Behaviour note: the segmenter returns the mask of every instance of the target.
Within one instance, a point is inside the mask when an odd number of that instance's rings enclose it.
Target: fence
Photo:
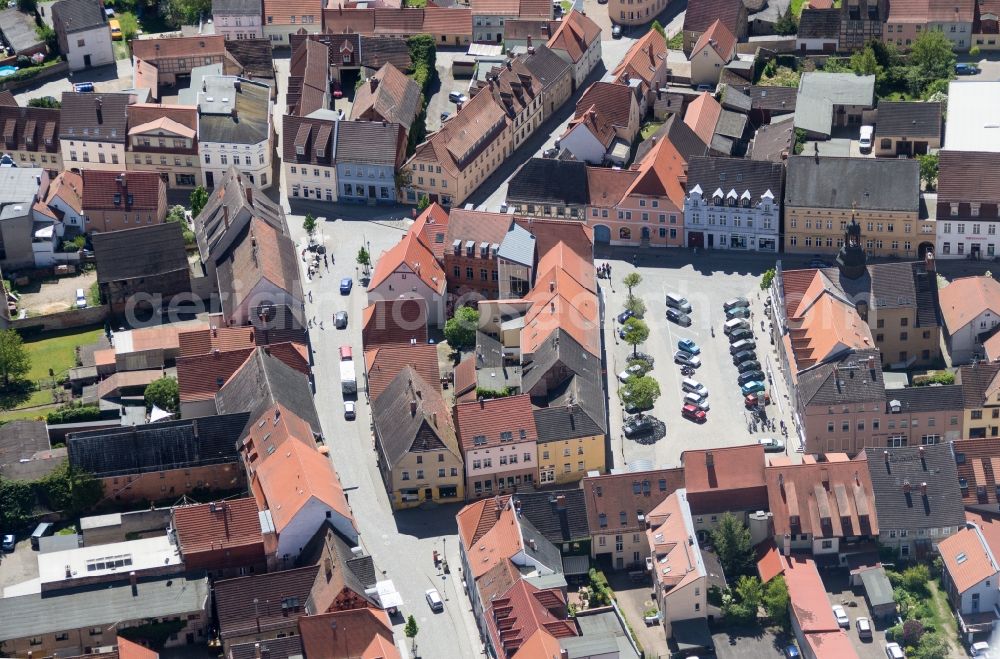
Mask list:
[[[7,81],[0,84],[0,91],[4,90],[13,92],[30,87],[38,83],[52,78],[65,77],[69,70],[69,65],[65,60],[39,70],[37,74],[29,78]]]
[[[23,331],[49,331],[76,328],[105,323],[109,316],[109,309],[104,305],[95,307],[89,307],[82,309],[74,309],[40,316],[12,319],[8,327]]]

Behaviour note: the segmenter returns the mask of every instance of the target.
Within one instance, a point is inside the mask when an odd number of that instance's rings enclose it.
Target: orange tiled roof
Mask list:
[[[82,214],[83,181],[81,175],[67,170],[60,173],[50,184],[46,201],[47,204],[51,203],[57,196],[68,206],[79,214]]]
[[[721,114],[722,107],[708,92],[704,92],[689,105],[684,117],[684,123],[688,125],[705,144],[710,144],[714,134],[716,125]]]
[[[385,611],[368,608],[362,608],[300,617],[297,622],[306,656],[322,659],[399,659],[400,655],[393,642],[392,625]]]
[[[200,355],[207,355],[216,350],[223,352],[245,349],[252,349],[256,344],[254,338],[254,327],[216,327],[183,331],[178,334],[178,343],[181,357],[186,357]]]
[[[289,439],[297,439],[308,444],[313,441],[313,432],[310,424],[281,404],[275,404],[262,412],[258,418],[252,420],[243,439],[243,452],[246,465],[251,472],[255,470],[270,457],[276,454]]]
[[[413,341],[420,343],[427,343],[427,314],[426,301],[421,298],[379,300],[365,308],[363,312],[362,329],[363,344],[366,350],[393,345],[408,345]]]
[[[1000,317],[1000,282],[989,276],[972,276],[955,279],[947,286],[939,290],[938,294],[941,310],[949,333],[954,334],[985,311],[991,311],[995,316]]]
[[[639,174],[634,170],[613,169],[602,167],[587,167],[588,190],[590,199],[590,205],[601,207],[615,207],[624,197],[625,193]]]
[[[523,579],[516,582],[506,593],[492,601],[486,614],[487,630],[493,645],[502,659],[524,658],[532,659],[530,652],[521,653],[522,646],[538,632],[542,631],[555,638],[573,637],[577,635],[575,624],[566,619],[566,604],[559,589],[540,590]]]
[[[263,461],[255,474],[255,494],[259,496],[258,505],[269,510],[276,530],[279,534],[292,522],[299,511],[312,500],[317,500],[336,511],[356,525],[339,478],[328,458],[306,443],[313,441],[310,435],[302,440],[292,437],[282,444],[280,452]]]
[[[838,632],[840,628],[833,614],[826,591],[813,559],[797,556],[783,557],[785,564],[784,574],[793,611],[803,632],[809,634],[816,632]]]
[[[791,295],[786,288],[785,295],[789,329],[788,337],[796,363],[796,372],[811,366],[824,361],[845,347],[859,350],[874,347],[874,342],[870,328],[858,313],[852,301],[843,298],[824,272],[817,270],[807,270],[813,277],[801,297]],[[792,282],[796,292],[802,288],[802,278],[797,278]],[[790,305],[798,301],[797,306],[793,310]]]
[[[436,345],[427,344],[425,340],[412,345],[408,343],[402,344],[380,346],[366,351],[364,355],[369,397],[373,401],[380,396],[404,367],[411,366],[431,387],[440,388],[440,373]]]
[[[679,589],[705,576],[696,569],[688,569],[699,563],[698,549],[688,541],[689,533],[682,506],[681,492],[675,491],[647,514],[648,526],[646,532],[647,540],[654,558],[653,578],[665,590]]]
[[[638,166],[639,175],[624,196],[637,195],[668,198],[675,208],[682,209],[685,201],[686,163],[684,159],[670,140],[662,139],[655,144]]]
[[[225,37],[221,35],[198,35],[200,36],[144,39],[134,39],[130,45],[135,58],[151,62],[161,59],[183,57],[194,58],[225,54]]]
[[[983,533],[975,526],[970,526],[939,542],[938,549],[951,580],[959,594],[963,593],[984,580],[993,577],[1000,569]]]
[[[409,232],[415,234],[419,239],[434,255],[439,261],[443,260],[446,247],[445,241],[449,224],[449,212],[438,204],[434,202],[417,217]]]
[[[707,46],[711,46],[722,60],[728,61],[734,56],[737,40],[730,30],[723,24],[721,20],[716,19],[706,31],[701,35],[693,48],[691,58],[693,59],[695,55]]]
[[[476,448],[499,447],[503,442],[502,433],[507,432],[511,434],[511,443],[536,442],[538,436],[529,396],[525,395],[477,401],[456,405],[455,412],[461,442],[464,450]],[[482,437],[479,443],[474,442],[477,437]]]
[[[560,21],[558,26],[546,45],[551,49],[565,51],[574,63],[579,62],[583,57],[591,43],[601,35],[601,29],[593,20],[574,9]]]
[[[158,659],[159,655],[158,653],[123,637],[117,637],[117,655],[118,659]]]
[[[630,77],[635,76],[643,80],[645,90],[648,90],[653,81],[656,72],[665,62],[668,50],[665,38],[658,31],[650,30],[644,36],[634,43],[625,56],[613,72],[616,79],[620,80],[623,73],[628,73]]]
[[[173,521],[182,553],[189,555],[193,553],[218,550],[224,551],[233,548],[263,543],[257,504],[253,498],[247,497],[220,502],[183,506],[173,508]]]
[[[415,274],[430,288],[439,294],[443,294],[447,284],[444,273],[430,249],[411,232],[405,235],[401,241],[381,255],[378,260],[368,288],[372,290],[378,287],[391,275],[402,267]]]
[[[313,26],[318,28],[322,21],[322,14],[323,4],[322,0],[263,0],[263,14],[265,18],[265,25],[289,25],[302,23],[293,23],[291,19],[295,17],[296,21],[301,21],[301,16],[314,16]]]
[[[510,495],[504,495],[478,501],[470,504],[461,509],[456,516],[460,538],[464,546],[470,547],[478,542],[480,538],[494,526],[499,518],[501,512],[507,505]]]

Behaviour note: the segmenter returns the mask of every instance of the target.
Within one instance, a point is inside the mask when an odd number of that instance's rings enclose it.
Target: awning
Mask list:
[[[377,581],[375,587],[366,589],[366,595],[375,598],[383,609],[396,608],[401,607],[403,603],[402,597],[396,590],[395,586],[391,580],[386,580],[382,581]]]
[[[170,418],[170,417],[174,416],[174,413],[164,410],[154,405],[150,413],[150,422],[155,422]]]
[[[708,626],[707,618],[695,618],[671,622],[672,636],[672,641],[676,644],[678,653],[703,648],[710,649],[715,647]]]
[[[590,561],[589,556],[567,556],[563,557],[563,573],[568,576],[583,575],[589,573]]]

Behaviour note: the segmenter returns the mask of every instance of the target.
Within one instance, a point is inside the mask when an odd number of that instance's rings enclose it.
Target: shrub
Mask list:
[[[930,571],[927,565],[923,564],[916,564],[906,569],[902,574],[902,586],[908,591],[916,595],[928,595],[928,583],[930,580]]]
[[[910,647],[916,647],[924,633],[924,625],[918,620],[911,619],[904,622],[902,626],[902,632],[901,636],[903,645]]]
[[[78,403],[69,403],[47,414],[47,423],[52,425],[66,423],[70,423],[99,420],[100,418],[100,408],[96,405],[85,405]]]
[[[605,606],[610,604],[613,594],[604,573],[591,567],[588,573],[591,606]]]

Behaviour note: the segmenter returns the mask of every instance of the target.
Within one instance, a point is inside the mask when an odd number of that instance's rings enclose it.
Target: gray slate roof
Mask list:
[[[17,54],[35,48],[44,42],[37,36],[34,22],[32,18],[16,9],[5,9],[0,12],[0,32]]]
[[[39,636],[62,631],[107,626],[122,622],[152,618],[170,618],[204,610],[209,593],[208,577],[196,578],[175,575],[168,578],[146,580],[140,578],[137,585],[137,595],[133,594],[128,580],[94,587],[61,591],[57,594],[36,594],[2,599],[3,614],[0,618],[0,639],[14,639]]]
[[[877,313],[877,309],[900,309],[917,308],[917,327],[932,327],[940,325],[937,312],[936,288],[932,288],[933,275],[929,281],[922,262],[869,263],[866,274],[856,279],[844,277],[839,268],[825,268],[824,272],[830,280],[842,290],[850,299],[867,301],[869,307]]]
[[[552,490],[541,492],[518,492],[513,496],[521,516],[527,519],[550,541],[556,544],[590,538],[587,514],[585,493],[581,488],[563,490]],[[563,507],[560,511],[557,497],[563,497]]]
[[[921,529],[963,526],[966,520],[955,460],[950,443],[916,447],[892,448],[866,448],[865,452],[872,483],[879,526],[883,529]],[[923,483],[927,485],[927,495],[923,496],[920,491]],[[904,493],[904,483],[910,484],[910,493]]]
[[[523,540],[523,547],[525,554],[557,573],[563,573],[561,553],[531,522],[527,517],[521,515],[518,519]]]
[[[539,204],[584,205],[588,204],[588,194],[586,164],[582,161],[539,158],[531,158],[521,166],[510,180],[506,197],[509,202],[515,202]]]
[[[380,122],[354,121],[339,121],[336,142],[336,158],[338,163],[374,165],[395,168],[402,127],[398,124],[384,124]]]
[[[534,236],[519,225],[513,224],[501,243],[497,253],[500,258],[530,267],[534,265],[536,248]]]
[[[785,195],[785,206],[838,209],[850,210],[855,202],[859,210],[919,211],[919,163],[914,159],[888,159],[793,156],[788,159]]]
[[[89,93],[63,92],[61,96],[60,131],[59,139],[125,143],[127,138],[127,121],[126,108],[129,103],[129,94],[121,93],[103,93],[99,94]]]
[[[731,84],[724,87],[721,98],[721,104],[724,109],[732,110],[738,112],[748,113],[751,109],[752,103],[750,96]]]
[[[877,124],[877,131],[880,136],[887,137],[906,137],[916,139],[940,139],[942,128],[942,104],[938,102],[897,102],[883,101],[878,104]]]
[[[149,424],[70,433],[67,437],[70,464],[100,477],[144,473],[204,465],[230,463],[239,461],[236,443],[249,419],[248,413],[236,413]]]
[[[440,399],[441,395],[431,383],[427,383],[409,364],[401,370],[385,390],[372,404],[372,413],[378,444],[390,468],[395,466],[408,452],[415,451],[448,450],[456,447],[456,439],[447,419],[437,418],[438,427],[434,427],[432,414],[439,408],[444,411],[443,401],[434,407],[432,399]],[[411,414],[411,403],[414,399],[418,401],[417,414]]]
[[[742,139],[747,123],[747,115],[727,110],[722,110],[715,129],[715,134],[738,139]]]
[[[779,162],[783,163],[793,150],[794,136],[794,125],[792,121],[785,120],[763,125],[757,131],[753,139],[748,156],[753,160]]]
[[[218,261],[227,254],[229,247],[242,236],[252,217],[261,218],[281,233],[288,234],[283,210],[233,167],[229,168],[222,181],[218,181],[203,210],[195,219],[195,231],[202,262],[207,263],[212,260]]]
[[[795,126],[816,133],[828,135],[831,129],[833,113],[833,106],[851,106],[874,107],[875,75],[861,76],[850,73],[804,72],[800,79],[798,90],[795,114]]]
[[[533,76],[542,83],[543,89],[555,83],[564,75],[570,64],[545,45],[535,47],[535,53],[525,56],[524,63]]]
[[[280,404],[310,424],[315,433],[321,432],[317,412],[314,404],[312,388],[308,377],[259,347],[255,352],[216,394],[216,403],[219,414],[250,413],[251,422],[257,420],[267,408],[276,403]]]
[[[694,157],[688,164],[687,190],[691,190],[697,185],[701,186],[704,197],[711,197],[717,189],[721,189],[724,196],[733,189],[739,197],[745,192],[750,192],[751,203],[756,203],[766,191],[770,191],[777,205],[780,201],[784,170],[782,164],[736,158],[706,157]]]
[[[189,267],[180,223],[170,222],[161,224],[108,232],[94,232],[92,239],[99,283],[104,283],[156,276],[179,271],[186,271]]]
[[[892,390],[886,394],[886,411],[891,414],[890,404],[893,400],[901,402],[901,414],[916,412],[949,411],[962,409],[964,401],[962,384],[949,385],[914,387],[907,387]]]
[[[296,635],[260,641],[252,641],[240,644],[230,645],[229,659],[257,659],[263,651],[267,651],[269,659],[302,659],[304,652],[302,647],[301,636]]]
[[[237,14],[259,16],[262,14],[262,0],[212,0],[212,11],[213,15],[218,15],[222,14],[233,15]]]
[[[107,24],[107,19],[101,3],[94,0],[61,0],[52,6],[51,10],[54,22],[61,22],[67,34],[71,34],[78,31],[89,30]]]
[[[840,9],[835,8],[825,9],[804,8],[800,14],[797,37],[801,39],[839,39],[840,27]]]
[[[803,372],[799,375],[798,396],[808,405],[826,406],[864,402],[874,402],[883,403],[886,397],[879,353],[875,350],[865,350],[844,354],[838,359],[827,362]],[[867,360],[870,355],[874,355],[876,367],[872,369],[867,369]]]
[[[252,145],[268,140],[270,87],[264,84],[243,79],[240,80],[240,91],[236,93],[234,84],[235,78],[231,76],[206,76],[202,79],[208,84],[208,91],[199,95],[199,142]],[[204,100],[210,95],[215,99],[232,98],[236,113],[235,118],[228,108],[221,108],[222,104],[217,102],[221,109],[210,112]],[[192,74],[192,85],[196,84],[195,76]]]

